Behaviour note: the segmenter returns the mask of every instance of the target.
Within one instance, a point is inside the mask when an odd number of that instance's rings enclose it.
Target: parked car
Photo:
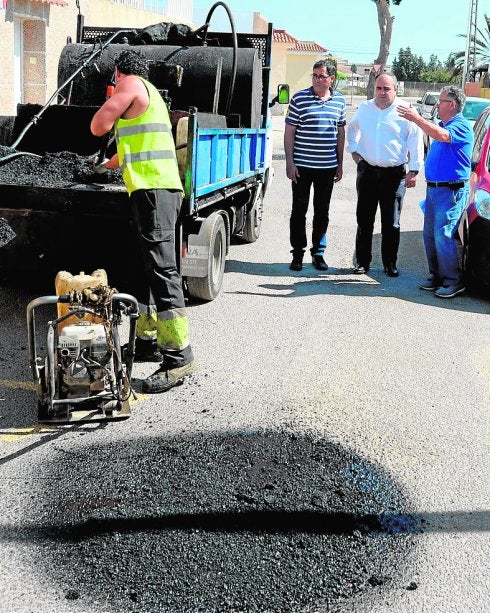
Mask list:
[[[417,101],[418,106],[417,110],[425,119],[429,118],[436,102],[438,101],[439,97],[439,91],[429,91],[424,93],[421,99]]]
[[[479,116],[483,110],[490,106],[490,98],[472,97],[467,96],[465,104],[462,111],[463,116],[467,118],[470,124],[474,125]],[[428,120],[438,125],[440,119],[438,112],[438,106],[435,105]],[[424,132],[423,138],[424,140],[424,157],[426,157],[433,140]]]
[[[468,287],[490,299],[490,103],[480,115],[474,126],[475,139],[472,157],[472,174],[470,180],[470,193],[467,205],[461,219],[458,230],[459,235],[462,245],[462,266],[465,282]]]

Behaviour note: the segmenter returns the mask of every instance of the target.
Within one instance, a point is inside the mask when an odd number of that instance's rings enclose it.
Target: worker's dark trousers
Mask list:
[[[372,238],[377,208],[379,203],[381,214],[381,251],[383,266],[396,265],[400,236],[400,217],[405,189],[405,165],[387,168],[369,165],[365,160],[361,160],[357,166],[357,174],[356,185],[358,197],[357,206],[356,263],[368,269],[372,258]]]
[[[158,314],[159,320],[165,320],[165,313],[171,311],[176,317],[170,317],[171,322],[180,319],[184,321],[187,330],[187,319],[185,315],[185,305],[181,278],[177,268],[175,242],[175,229],[182,201],[181,192],[176,190],[154,189],[156,190],[138,190],[132,193],[130,197],[132,212],[138,235],[145,270],[146,282],[135,296],[140,304],[147,305],[148,309]],[[192,349],[186,340],[180,348],[166,346],[160,347],[164,358],[164,363],[167,368],[175,368],[191,362],[193,358]]]
[[[307,245],[306,226],[306,216],[308,209],[311,188],[313,185],[313,210],[311,255],[324,256],[327,241],[326,236],[329,220],[329,206],[336,172],[338,168],[317,169],[298,167],[299,176],[296,182],[292,182],[292,210],[290,218],[290,240],[293,256],[302,259]]]

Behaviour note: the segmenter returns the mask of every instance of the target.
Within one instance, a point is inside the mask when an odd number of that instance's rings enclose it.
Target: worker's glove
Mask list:
[[[106,173],[109,169],[105,166],[109,160],[109,159],[104,157],[102,161],[98,162],[98,154],[95,154],[88,159],[91,163],[93,167],[94,172],[98,174],[102,174]]]

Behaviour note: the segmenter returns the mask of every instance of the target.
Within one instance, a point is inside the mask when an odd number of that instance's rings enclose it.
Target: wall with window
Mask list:
[[[0,2],[0,55],[3,59],[2,72],[2,86],[0,90],[0,115],[16,115],[17,102],[44,104],[58,88],[57,73],[59,57],[68,37],[76,41],[77,21],[78,11],[75,0],[61,0],[62,6],[51,3],[47,0],[7,0],[6,9]],[[191,25],[192,7],[192,0],[80,0],[80,12],[85,16],[85,25],[128,27],[140,28],[164,21],[172,21]]]

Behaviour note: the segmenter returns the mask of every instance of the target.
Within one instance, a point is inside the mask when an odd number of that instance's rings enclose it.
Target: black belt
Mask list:
[[[461,188],[465,186],[465,182],[461,181],[455,182],[445,181],[447,182],[437,182],[427,181],[427,186],[432,187],[444,187],[448,188],[452,190],[456,190]]]
[[[405,164],[400,165],[396,166],[388,166],[386,167],[373,165],[369,164],[366,160],[362,159],[360,160],[363,161],[369,166],[376,169],[382,170],[386,170],[405,169]]]

